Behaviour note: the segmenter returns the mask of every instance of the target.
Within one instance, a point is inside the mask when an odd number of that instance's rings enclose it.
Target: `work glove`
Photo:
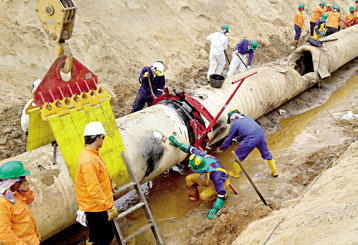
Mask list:
[[[110,221],[118,217],[118,211],[113,205],[113,207],[107,210],[108,220]]]
[[[208,214],[207,218],[210,220],[213,219],[219,210],[218,208],[214,207],[213,208],[207,211],[206,213]]]
[[[174,136],[172,134],[169,138],[170,142],[169,144],[180,149],[181,150],[186,153],[188,153],[189,149],[189,145],[187,145],[183,143],[178,142]]]
[[[84,211],[78,210],[77,213],[76,221],[82,225],[83,226],[87,227],[87,222],[86,215]]]
[[[180,144],[172,134],[169,138],[170,142],[169,144],[176,147],[180,147],[181,146],[181,142]]]
[[[234,53],[236,56],[238,54],[238,50],[235,50]]]
[[[324,33],[322,32],[319,33],[321,34],[319,35],[324,36]]]
[[[28,187],[28,183],[26,179],[21,183],[21,184],[18,189],[19,192],[27,192],[29,188]]]
[[[217,198],[212,209],[208,210],[206,213],[208,214],[207,218],[210,220],[213,219],[219,210],[224,205],[225,201],[225,200],[219,197],[217,197]]]
[[[144,78],[148,78],[149,76],[149,72],[145,72],[143,76]]]

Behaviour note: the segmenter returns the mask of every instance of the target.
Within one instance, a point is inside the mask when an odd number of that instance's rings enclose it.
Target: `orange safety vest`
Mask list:
[[[346,17],[345,20],[344,28],[350,27],[351,26],[357,22],[357,20],[353,21],[351,20],[356,19],[357,19],[357,17],[358,13],[354,12],[353,16],[350,12]],[[347,23],[349,24],[346,24]]]
[[[326,12],[326,8],[323,8],[322,10],[322,8],[318,6],[313,13],[310,20],[311,22],[316,23],[318,20],[322,15],[322,14]]]
[[[106,211],[114,205],[113,193],[112,189],[111,180],[105,164],[101,158],[98,151],[85,147],[80,153],[77,167],[76,171],[75,184],[75,190],[78,204],[80,211],[93,212],[99,212]]]
[[[301,28],[302,30],[304,23],[303,15],[301,11],[297,11],[296,16],[295,14],[294,24],[295,24]]]
[[[328,18],[327,23],[327,27],[331,27],[339,29],[338,28],[340,24],[341,18],[341,16],[340,18],[341,14],[342,13],[336,12],[327,12]]]
[[[35,219],[28,205],[32,203],[34,199],[34,192],[30,189],[26,192],[13,192],[15,201],[15,204],[13,204],[9,201],[3,197],[0,197],[0,243],[5,245],[10,244],[22,245],[29,244],[36,245],[40,244],[41,236]]]

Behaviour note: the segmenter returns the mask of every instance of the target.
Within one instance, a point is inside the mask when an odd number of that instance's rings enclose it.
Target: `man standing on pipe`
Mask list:
[[[142,70],[138,80],[141,86],[135,99],[132,108],[131,113],[142,110],[146,102],[148,107],[152,105],[154,99],[161,95],[164,91],[165,83],[164,69],[164,65],[162,61],[157,61],[150,67],[144,67]]]
[[[239,72],[242,72],[246,70],[246,68],[250,69],[254,53],[254,52],[257,48],[258,44],[255,40],[242,39],[236,46],[234,51],[232,55],[232,60],[230,64],[229,70],[226,77],[230,77],[237,73],[237,69],[239,69]],[[246,54],[249,54],[248,64],[246,66]]]
[[[26,177],[30,175],[30,171],[25,169],[21,161],[9,161],[0,166],[0,244],[29,244],[36,245],[40,244],[41,237],[34,217],[28,205],[32,203],[35,196],[33,191],[28,187],[28,183]]]
[[[264,131],[256,121],[249,117],[243,114],[237,109],[232,109],[228,114],[228,118],[227,123],[231,125],[230,129],[229,134],[221,146],[221,150],[226,150],[236,136],[237,141],[241,142],[239,146],[235,152],[238,158],[242,163],[255,147],[260,151],[262,158],[267,161],[271,169],[273,177],[277,177],[278,175],[273,157],[267,146],[267,144]],[[230,172],[229,175],[235,178],[239,178],[240,174],[240,168],[239,164],[235,160],[233,164],[233,171]]]
[[[298,9],[298,10],[296,13],[294,21],[295,38],[294,41],[294,47],[297,48],[298,46],[299,38],[300,40],[301,31],[304,25],[303,13],[305,6],[304,4],[299,4]]]
[[[227,24],[221,26],[221,30],[217,32],[210,34],[207,38],[207,40],[211,42],[210,54],[209,56],[210,64],[209,69],[207,75],[207,79],[209,82],[210,78],[210,74],[217,74],[221,75],[222,72],[226,63],[224,50],[226,50],[228,46],[227,42],[227,38],[226,34],[229,33],[229,28]]]
[[[326,12],[325,3],[326,2],[320,2],[318,8],[317,6],[311,17],[310,22],[310,35],[313,36],[314,34],[314,28],[315,26],[317,21],[321,18],[322,14]]]
[[[186,182],[189,194],[190,201],[198,201],[200,197],[201,201],[210,201],[216,197],[216,200],[213,208],[207,211],[208,216],[206,217],[210,220],[213,219],[219,210],[224,204],[227,197],[227,190],[229,186],[229,177],[226,171],[220,162],[216,158],[205,153],[194,147],[178,142],[174,136],[169,136],[170,144],[178,148],[186,153],[190,153],[192,155],[189,158],[189,166],[195,172],[186,176]],[[199,195],[198,186],[202,186],[206,187]]]
[[[112,220],[118,216],[118,211],[114,206],[113,191],[110,177],[105,164],[99,154],[99,150],[102,146],[106,133],[101,122],[91,122],[86,125],[83,133],[85,142],[85,148],[80,152],[76,171],[75,184],[75,189],[79,210],[77,213],[78,216],[76,220],[80,220],[84,223],[88,222],[89,226],[89,239],[85,244],[110,244],[114,237],[113,229],[114,225]]]

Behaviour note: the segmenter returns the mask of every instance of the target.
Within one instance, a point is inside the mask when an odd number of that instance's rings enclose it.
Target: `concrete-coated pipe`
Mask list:
[[[232,81],[256,71],[259,72],[245,81],[218,121],[218,123],[209,135],[210,144],[214,143],[226,136],[229,128],[226,122],[226,116],[229,109],[234,107],[239,109],[247,115],[255,119],[259,118],[271,110],[286,102],[312,85],[318,80],[318,73],[323,77],[358,56],[358,50],[352,45],[358,38],[358,26],[354,26],[329,37],[326,39],[339,38],[335,41],[325,42],[322,49],[307,45],[299,48],[290,58],[290,64],[286,66],[274,65],[251,70],[226,80],[222,89],[215,89],[208,86],[194,91],[194,96],[214,117],[236,86],[231,84]],[[153,178],[174,165],[184,160],[186,155],[168,144],[167,136],[175,134],[178,140],[188,144],[193,141],[193,132],[189,125],[190,115],[190,108],[184,104],[174,101],[164,101],[156,105],[118,119],[116,121],[130,160],[139,179],[145,181]],[[63,159],[59,151],[57,155],[56,163],[53,165],[53,148],[48,145],[12,158],[23,161],[26,168],[30,170],[32,174],[28,179],[36,194],[35,202],[30,206],[39,225],[40,231],[44,239],[60,231],[75,222],[75,212],[77,208],[74,186]],[[203,122],[208,126],[208,122],[203,118]],[[3,162],[10,160],[6,158]]]

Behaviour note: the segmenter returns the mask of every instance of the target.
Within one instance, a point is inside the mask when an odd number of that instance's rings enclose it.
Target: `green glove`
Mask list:
[[[324,33],[322,32],[319,33],[321,34],[319,35],[324,36]]]
[[[212,209],[208,210],[206,213],[208,214],[207,218],[210,220],[213,219],[219,210],[224,204],[225,202],[226,201],[218,197],[217,198],[214,205]]]
[[[183,143],[178,142],[174,136],[170,136],[169,138],[170,142],[169,144],[174,146],[175,147],[179,147],[179,149],[186,153],[189,151],[189,145],[187,145]]]
[[[180,144],[172,134],[169,138],[170,142],[169,144],[176,147],[180,147],[181,143]]]

